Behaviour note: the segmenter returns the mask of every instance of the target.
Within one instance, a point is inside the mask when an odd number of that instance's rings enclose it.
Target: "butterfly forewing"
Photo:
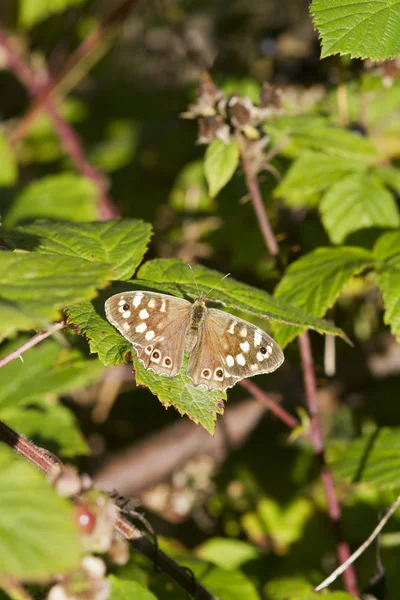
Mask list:
[[[182,366],[186,331],[189,325],[191,304],[185,300],[164,294],[142,291],[134,291],[117,294],[109,298],[105,304],[106,315],[108,320],[133,346],[139,359],[145,367],[152,370],[157,374],[165,374],[171,377],[175,376]]]
[[[261,329],[246,321],[233,316],[216,309],[207,309],[201,335],[189,359],[187,373],[196,385],[204,384],[210,389],[218,388],[223,390],[233,386],[238,380],[258,374],[274,372],[282,363],[284,359],[282,351],[273,339]]]

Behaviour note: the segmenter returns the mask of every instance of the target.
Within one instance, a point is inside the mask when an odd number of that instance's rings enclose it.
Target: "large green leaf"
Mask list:
[[[400,231],[394,232],[389,232],[380,237],[374,247],[374,253],[379,262],[377,263],[378,282],[381,289],[385,307],[384,322],[390,326],[393,333],[400,342]]]
[[[312,328],[322,333],[331,333],[335,335],[343,335],[343,332],[328,322],[314,317],[272,296],[266,292],[251,286],[238,282],[232,278],[228,278],[221,282],[222,274],[199,265],[193,267],[195,278],[185,262],[172,259],[156,259],[146,263],[138,270],[138,280],[134,282],[139,286],[152,288],[182,297],[186,295],[192,298],[198,297],[198,289],[207,296],[213,286],[219,284],[212,296],[216,302],[224,306],[247,312],[255,316],[295,325]]]
[[[36,327],[43,328],[47,325],[48,321],[59,317],[59,311],[67,305],[76,302],[93,298],[97,293],[97,289],[105,286],[111,277],[111,270],[108,265],[97,263],[91,263],[85,260],[71,257],[48,255],[42,255],[37,253],[25,254],[6,252],[0,252],[0,340],[18,329],[25,330]]]
[[[398,227],[400,223],[399,214],[394,198],[385,188],[376,176],[360,174],[354,174],[333,185],[323,198],[320,204],[320,210],[323,223],[332,241],[337,244],[341,244],[349,234],[358,230],[371,227],[390,228]]]
[[[156,596],[139,582],[137,581],[127,580],[121,579],[111,574],[108,578],[111,588],[111,592],[107,600],[157,600]]]
[[[0,130],[0,187],[5,186],[10,186],[14,184],[17,178],[17,166],[15,158],[13,153],[7,142],[7,140],[3,133]]]
[[[346,447],[341,458],[332,463],[333,470],[337,478],[357,483],[368,483],[378,488],[395,489],[400,489],[400,428],[382,428],[371,434],[359,438]]]
[[[22,27],[26,28],[30,27],[54,13],[61,12],[71,5],[75,5],[83,3],[86,0],[20,0],[19,5],[19,22]]]
[[[82,176],[66,173],[41,178],[37,181],[30,184],[17,196],[4,219],[4,225],[9,228],[22,221],[35,219],[40,217],[73,221],[89,221],[97,219],[97,189],[92,181]]]
[[[69,256],[83,258],[91,262],[110,264],[113,268],[112,273],[113,279],[120,279],[125,280],[130,278],[141,261],[146,251],[151,235],[151,225],[139,220],[123,219],[125,220],[111,220],[104,222],[82,223],[50,222],[42,220],[17,228],[13,236],[16,246],[28,250],[34,250],[43,254],[52,254],[58,256]]]
[[[343,287],[353,276],[374,263],[374,254],[362,248],[344,246],[339,248],[319,248],[295,261],[288,268],[284,276],[276,288],[276,296],[310,313],[316,317],[322,317],[335,302]],[[273,322],[272,327],[275,338],[280,345],[284,346],[302,332],[304,328],[289,327]]]
[[[265,131],[271,138],[274,144],[282,144],[282,154],[292,157],[297,157],[306,150],[314,150],[349,159],[352,162],[356,160],[363,161],[367,163],[375,163],[379,157],[379,153],[367,138],[362,137],[348,130],[333,126],[327,119],[313,115],[298,115],[296,116],[281,116],[265,123],[263,127]]]
[[[84,303],[69,308],[68,322],[71,323],[81,331],[89,341],[91,352],[97,352],[101,360],[106,364],[117,364],[125,361],[127,355],[131,353],[135,370],[137,383],[145,385],[157,396],[164,406],[174,406],[182,415],[187,414],[195,423],[199,423],[211,433],[214,432],[217,414],[223,414],[223,400],[226,399],[226,394],[217,390],[210,392],[200,387],[194,386],[191,380],[186,374],[186,361],[178,375],[172,378],[157,375],[143,366],[136,358],[136,354],[127,340],[113,327],[105,320],[103,306]]]
[[[232,177],[238,165],[239,159],[239,148],[237,143],[233,138],[228,145],[216,138],[212,142],[208,147],[206,152],[205,159],[204,169],[209,188],[211,198],[215,197],[218,193],[229,181]]]
[[[322,58],[335,54],[349,54],[353,58],[368,58],[374,61],[397,57],[400,53],[400,41],[399,0],[313,0],[311,10],[315,26],[319,31],[322,42]]]
[[[242,540],[228,538],[212,537],[203,543],[195,549],[195,554],[201,559],[212,563],[222,568],[233,570],[240,568],[244,564],[260,557],[260,550],[254,545]]]
[[[44,581],[53,577],[55,573],[62,574],[78,566],[81,552],[77,528],[73,520],[71,503],[58,496],[46,480],[44,476],[5,446],[0,445],[0,573],[24,581]]]
[[[365,171],[367,167],[364,162],[356,160],[352,160],[347,157],[337,156],[332,156],[321,152],[305,151],[299,157],[292,165],[281,182],[274,191],[274,195],[282,198],[288,206],[295,207],[314,205],[320,199],[320,194],[345,176],[354,172]]]

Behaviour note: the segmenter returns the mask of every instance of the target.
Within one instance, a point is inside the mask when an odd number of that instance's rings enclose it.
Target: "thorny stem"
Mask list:
[[[327,500],[328,512],[335,533],[337,544],[337,552],[340,562],[346,561],[350,555],[350,548],[343,536],[341,521],[341,512],[339,503],[336,493],[332,476],[325,461],[324,446],[318,414],[316,390],[316,380],[309,337],[307,331],[298,338],[306,395],[306,399],[311,421],[311,441],[321,466],[321,477]],[[242,164],[248,189],[264,241],[269,251],[276,259],[279,267],[279,248],[263,204],[256,174],[244,147],[242,151]],[[358,587],[354,567],[350,565],[343,575],[344,584],[347,591],[355,597],[359,597]]]
[[[249,391],[252,396],[253,396],[263,404],[276,416],[282,421],[290,428],[293,429],[299,426],[299,421],[289,413],[276,402],[271,399],[264,391],[251,381],[247,379],[243,379],[240,383],[241,386]]]
[[[53,334],[57,331],[62,330],[65,326],[65,321],[57,322],[46,331],[39,332],[18,348],[1,359],[0,360],[0,369],[6,365],[10,362],[16,359],[21,357],[22,354],[42,341]]]
[[[99,216],[102,221],[117,216],[118,212],[114,206],[112,201],[108,194],[106,180],[93,166],[87,158],[83,150],[82,145],[76,132],[64,119],[61,115],[56,105],[49,95],[44,101],[43,106],[51,118],[65,152],[70,156],[78,171],[84,176],[91,180],[97,188],[99,200]],[[0,27],[0,45],[3,49],[6,55],[8,67],[25,86],[32,97],[39,97],[43,88],[43,83],[30,68],[16,53],[5,32]],[[17,137],[13,134],[10,141],[16,143],[22,136]],[[23,132],[25,136],[27,132],[27,127]]]
[[[306,397],[310,417],[311,429],[311,439],[321,470],[321,477],[327,500],[328,511],[337,541],[337,552],[339,560],[342,563],[348,560],[350,556],[350,549],[348,544],[343,535],[340,506],[335,489],[332,475],[326,463],[324,450],[324,446],[318,414],[317,393],[316,380],[309,336],[306,330],[298,339],[302,365]],[[350,566],[343,572],[343,579],[347,591],[355,597],[359,597],[358,587],[354,567]]]
[[[150,560],[197,600],[215,600],[213,596],[184,568],[180,566],[167,555],[156,547],[150,539],[140,530],[128,520],[120,515],[116,518],[115,530],[126,539],[131,542],[134,548]],[[23,436],[19,434],[4,423],[0,421],[0,441],[4,441],[8,445],[46,475],[63,466],[61,461],[55,455],[50,456],[47,451],[37,447]],[[78,495],[75,500],[81,500]]]

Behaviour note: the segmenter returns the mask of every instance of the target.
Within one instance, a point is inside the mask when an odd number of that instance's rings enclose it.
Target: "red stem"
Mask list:
[[[40,332],[31,338],[23,344],[18,348],[1,359],[0,360],[0,369],[6,365],[13,360],[19,358],[22,354],[42,341],[57,331],[61,330],[65,327],[65,323],[63,321],[55,324],[46,331]]]
[[[273,400],[260,388],[255,384],[251,381],[247,379],[243,379],[240,383],[242,387],[248,390],[252,396],[253,396],[263,404],[276,416],[282,421],[290,428],[293,429],[299,425],[299,421]]]

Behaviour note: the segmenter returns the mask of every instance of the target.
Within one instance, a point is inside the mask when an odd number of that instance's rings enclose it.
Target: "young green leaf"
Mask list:
[[[340,156],[333,156],[320,152],[304,151],[292,165],[281,182],[274,190],[274,196],[282,198],[288,206],[293,207],[313,206],[320,200],[320,194],[347,175],[357,172],[366,172],[367,166],[364,162],[347,158]]]
[[[21,0],[19,4],[19,22],[22,28],[30,28],[38,22],[57,12],[61,12],[71,5],[76,5],[81,3],[85,0]]]
[[[400,488],[400,478],[399,474],[400,464],[400,428],[380,428],[373,433],[357,439],[346,447],[341,458],[334,461],[331,466],[337,478],[355,483],[368,483],[379,489],[391,489],[396,490]]]
[[[335,302],[347,282],[355,275],[359,273],[364,269],[374,264],[374,254],[362,248],[344,246],[339,248],[319,248],[295,261],[288,268],[284,276],[278,285],[275,292],[276,296],[310,313],[316,317],[322,317]],[[291,327],[277,323],[273,323],[272,328],[276,341],[282,346],[286,345],[305,329]]]
[[[136,581],[120,579],[114,575],[110,575],[107,579],[111,587],[111,592],[107,600],[157,600],[156,596],[139,582]]]
[[[376,269],[378,273],[378,282],[381,289],[385,307],[384,322],[390,326],[393,333],[400,342],[400,231],[386,233],[379,238],[374,248],[374,253],[379,262],[378,263]]]
[[[264,130],[271,138],[274,144],[282,144],[281,154],[294,158],[300,155],[306,150],[313,150],[323,152],[327,154],[346,158],[352,162],[356,160],[371,164],[376,163],[379,158],[379,153],[368,139],[360,136],[348,130],[333,126],[328,119],[311,115],[298,115],[294,116],[281,116],[269,121],[263,126]]]
[[[73,521],[71,503],[57,495],[43,475],[2,444],[0,448],[0,570],[2,574],[15,578],[22,582],[50,580],[57,573],[62,574],[78,566],[82,551],[79,541],[77,528]]]
[[[45,328],[49,321],[58,318],[61,310],[67,305],[76,302],[93,298],[97,293],[97,289],[105,286],[111,278],[110,266],[104,264],[96,263],[90,263],[86,260],[65,256],[43,255],[37,253],[25,254],[2,252],[0,256],[0,340],[17,330],[25,330],[33,328]]]
[[[173,259],[157,259],[145,263],[138,271],[138,279],[135,283],[139,286],[156,289],[182,297],[186,295],[195,299],[198,295],[197,284],[201,292],[223,306],[247,312],[257,317],[270,319],[294,325],[313,328],[322,333],[331,333],[335,335],[345,335],[340,330],[328,322],[314,317],[293,306],[275,298],[266,292],[239,282],[230,277],[221,281],[222,274],[199,265],[192,266],[196,280],[185,262]],[[217,289],[209,296],[210,289],[218,284]]]
[[[243,565],[252,560],[259,558],[261,553],[257,546],[244,541],[235,539],[218,537],[212,537],[204,542],[195,549],[196,556],[203,560],[211,563],[222,568],[233,570],[239,569]]]
[[[142,260],[151,237],[151,225],[140,220],[120,219],[101,222],[83,223],[55,222],[40,220],[30,224],[16,228],[12,238],[17,247],[26,250],[34,250],[39,253],[82,258],[91,262],[109,264],[112,268],[112,275],[115,280],[119,279],[126,280],[131,278],[135,270]]]
[[[0,131],[0,166],[1,164],[0,173],[0,186],[10,186],[14,184],[17,178],[17,166],[15,158],[13,153],[11,149],[8,144],[7,140],[4,134]]]
[[[324,590],[321,592],[315,592],[311,590],[310,591],[304,592],[290,596],[287,600],[349,600],[354,600],[353,596],[347,593],[338,591],[332,592],[328,590]]]
[[[237,143],[233,138],[228,145],[218,139],[214,139],[208,147],[206,152],[204,168],[211,198],[215,197],[219,192],[229,181],[232,177],[238,165],[239,159],[239,148]]]
[[[331,187],[320,203],[320,210],[323,223],[332,241],[337,244],[342,243],[349,234],[358,230],[371,227],[390,228],[398,227],[400,223],[399,213],[393,197],[374,175],[355,174],[346,177]]]
[[[311,11],[315,26],[319,31],[322,42],[321,58],[336,54],[350,54],[351,58],[368,58],[374,61],[384,60],[397,57],[400,53],[400,33],[399,8],[397,0],[350,0],[312,0]]]
[[[16,197],[4,219],[4,224],[7,228],[11,228],[18,222],[40,218],[59,219],[73,221],[91,221],[97,219],[97,190],[93,182],[86,178],[75,174],[63,173],[44,177],[30,184]]]

